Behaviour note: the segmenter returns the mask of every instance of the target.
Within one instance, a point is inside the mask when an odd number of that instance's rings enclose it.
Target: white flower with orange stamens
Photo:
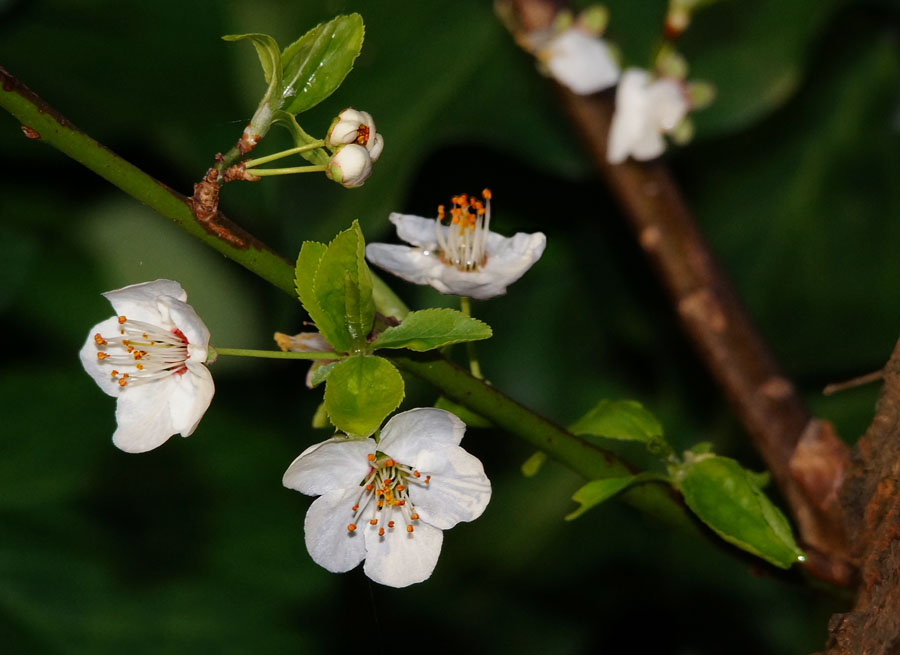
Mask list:
[[[170,280],[157,280],[103,293],[118,314],[93,326],[80,355],[84,368],[106,394],[117,397],[117,428],[113,436],[114,445],[127,452],[145,452],[157,447],[178,432],[185,438],[194,431],[210,403],[214,392],[214,384],[210,373],[204,364],[207,358],[209,331],[192,307],[186,303],[187,294],[178,283]]]
[[[283,485],[309,495],[319,495],[308,510],[304,525],[306,546],[313,560],[331,572],[347,572],[365,560],[364,571],[371,580],[388,586],[403,587],[428,579],[435,567],[442,545],[443,531],[463,521],[470,521],[480,516],[490,500],[491,486],[480,461],[459,446],[466,425],[450,412],[432,408],[419,408],[395,415],[383,426],[378,444],[372,439],[353,439],[339,436],[309,447],[289,467],[283,477]]]
[[[382,135],[376,131],[374,120],[368,112],[349,108],[344,110],[335,118],[330,127],[325,140],[328,146],[335,147],[347,144],[357,144],[366,148],[373,163],[379,158],[384,146],[384,140]]]
[[[443,224],[447,217],[443,206],[439,206],[437,220],[396,213],[390,215],[390,221],[396,225],[398,236],[413,247],[373,242],[366,247],[366,257],[371,263],[413,283],[430,285],[442,293],[484,299],[504,294],[508,286],[517,280],[542,256],[547,240],[543,233],[518,233],[509,239],[489,230],[491,215],[490,206],[491,192],[485,188],[482,200],[465,194],[454,197],[448,224]]]

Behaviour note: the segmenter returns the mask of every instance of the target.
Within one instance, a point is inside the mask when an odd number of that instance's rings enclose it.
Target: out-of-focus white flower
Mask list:
[[[432,408],[419,408],[396,415],[382,429],[379,441],[336,437],[308,448],[288,468],[283,477],[283,485],[309,495],[319,495],[308,510],[304,525],[306,545],[313,561],[332,572],[348,572],[365,559],[364,572],[375,582],[394,587],[403,587],[426,580],[434,569],[441,549],[444,531],[463,521],[471,521],[481,515],[490,500],[491,486],[480,461],[459,447],[466,425],[450,412]]]
[[[390,220],[397,228],[398,236],[413,247],[378,243],[369,244],[366,248],[366,257],[372,263],[408,281],[418,284],[428,284],[442,293],[484,299],[504,294],[508,286],[517,280],[542,256],[547,240],[543,233],[518,233],[509,239],[490,231],[490,190],[483,191],[483,201],[465,194],[454,197],[448,225],[444,224],[446,214],[443,206],[439,207],[437,220],[396,213],[390,214]]]
[[[274,339],[281,350],[285,352],[316,352],[320,353],[335,352],[333,348],[319,332],[302,332],[295,335],[288,335],[277,331],[274,335]],[[306,376],[306,385],[310,388],[314,387],[314,375],[319,368],[337,362],[333,361],[312,361]]]
[[[552,77],[575,93],[581,95],[588,95],[614,86],[619,79],[620,69],[608,45],[603,39],[586,33],[577,27],[570,27],[549,39],[536,53],[538,59],[545,64]]]
[[[365,147],[369,153],[372,162],[377,161],[383,149],[384,143],[383,136],[376,131],[374,120],[368,112],[349,108],[342,111],[333,121],[325,140],[327,145],[334,147],[349,144],[356,144]]]
[[[113,436],[114,445],[127,452],[143,452],[156,448],[177,432],[186,438],[194,431],[210,403],[214,392],[214,382],[205,364],[208,350],[209,331],[191,306],[186,303],[187,294],[176,281],[157,280],[103,293],[118,314],[93,326],[80,354],[83,366],[104,392],[117,398],[117,428]]]
[[[679,80],[668,78],[655,78],[645,70],[632,68],[625,71],[617,88],[615,112],[611,124],[608,143],[607,158],[610,163],[618,164],[630,156],[637,160],[648,160],[660,156],[666,148],[663,133],[673,133],[685,118],[690,108],[683,83]]]
[[[353,143],[340,146],[332,157],[326,168],[326,175],[334,181],[348,188],[360,187],[372,173],[372,159],[366,147]]]

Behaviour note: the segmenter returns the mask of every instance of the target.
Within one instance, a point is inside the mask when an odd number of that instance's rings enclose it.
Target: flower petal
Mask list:
[[[108,335],[118,334],[120,326],[116,317],[112,317],[99,323],[92,327],[85,343],[79,353],[80,359],[85,370],[104,392],[111,396],[117,397],[123,390],[116,379],[111,377],[112,367],[108,364],[98,359],[97,355],[99,351],[94,338],[94,334]]]
[[[174,381],[174,389],[169,398],[169,409],[171,414],[173,429],[184,437],[190,436],[194,431],[211,403],[215,389],[213,379],[211,374],[204,364],[192,362],[187,362],[187,372],[173,375]]]
[[[161,317],[157,305],[158,296],[170,296],[182,302],[186,301],[187,295],[179,283],[171,280],[161,279],[155,281],[137,284],[101,294],[108,299],[118,315],[124,315],[130,319],[161,325]]]
[[[569,29],[552,39],[541,54],[554,78],[578,95],[587,95],[613,86],[619,78],[619,68],[607,45],[603,40],[584,33],[576,29]]]
[[[124,451],[132,453],[146,452],[160,446],[178,431],[173,422],[170,401],[177,392],[178,383],[173,375],[147,383],[132,384],[122,390],[119,396],[116,410],[117,428],[113,436],[113,443]]]
[[[421,472],[432,476],[429,485],[410,485],[410,498],[422,520],[441,529],[448,529],[462,521],[472,521],[483,513],[491,497],[491,485],[480,460],[456,445],[420,452],[416,465]]]
[[[378,537],[378,526],[366,526],[365,535],[367,553],[364,571],[368,577],[379,584],[399,588],[423,581],[429,578],[435,567],[442,547],[443,535],[441,530],[418,521],[412,533],[405,532],[404,524],[398,522],[398,527],[387,531],[383,537]]]
[[[177,329],[183,333],[191,346],[191,356],[199,363],[205,363],[210,335],[208,328],[191,305],[169,296],[162,296],[157,300],[164,310],[160,313],[168,313],[170,319]]]
[[[308,495],[320,495],[350,488],[357,496],[360,492],[359,485],[369,470],[367,455],[376,453],[375,441],[368,439],[351,439],[344,437],[336,437],[309,447],[290,464],[283,477],[284,486]],[[348,507],[353,505],[352,501]]]
[[[352,532],[348,531],[347,526],[353,519],[352,507],[355,502],[357,493],[356,489],[349,489],[342,491],[332,491],[321,496],[312,503],[306,515],[304,522],[305,543],[308,551],[313,560],[328,571],[339,573],[349,571],[359,564],[366,555],[366,538],[359,530]]]
[[[448,268],[432,252],[417,248],[399,245],[378,243],[374,243],[366,245],[366,257],[369,262],[403,279],[416,284],[431,284],[432,280],[439,279],[443,269]]]
[[[388,218],[396,227],[398,237],[409,244],[429,250],[435,250],[438,246],[435,230],[437,225],[435,220],[412,215],[408,215],[392,212]]]
[[[434,408],[417,408],[397,414],[390,419],[382,429],[378,449],[400,462],[418,468],[417,459],[421,451],[449,446],[458,446],[465,432],[466,426],[457,416],[445,410]]]

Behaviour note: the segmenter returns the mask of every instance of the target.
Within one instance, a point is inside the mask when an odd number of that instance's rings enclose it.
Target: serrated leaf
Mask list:
[[[526,477],[532,477],[537,474],[547,459],[547,454],[541,451],[537,451],[523,463],[521,467],[522,474]]]
[[[325,382],[332,370],[340,361],[314,361],[311,366],[307,375],[306,381],[307,387],[311,389],[316,387]]]
[[[637,482],[643,481],[641,475],[630,475],[632,476],[599,479],[589,482],[576,491],[572,499],[580,504],[579,508],[566,516],[565,520],[570,521],[580,516],[588,510],[619,493],[629,486]]]
[[[321,261],[328,247],[324,244],[311,241],[307,241],[302,244],[295,268],[295,286],[301,303],[322,335],[330,345],[336,349],[335,341],[341,342],[342,335],[332,319],[324,310],[317,297],[315,283]]]
[[[401,375],[391,363],[381,357],[357,355],[343,360],[332,369],[326,383],[324,399],[329,419],[340,430],[349,435],[363,437],[371,435],[391,412],[398,407],[404,396],[404,383]]]
[[[429,309],[411,312],[405,317],[400,325],[388,328],[378,336],[372,344],[372,348],[406,348],[417,352],[425,351],[456,343],[486,339],[492,336],[492,330],[488,325],[456,310],[446,308],[442,309]]]
[[[290,134],[295,147],[306,146],[318,141],[302,129],[296,120],[295,116],[283,110],[278,110],[273,114],[272,124],[280,126],[286,129]],[[321,147],[299,153],[299,155],[311,163],[317,165],[327,165],[330,159],[327,153]]]
[[[374,321],[374,301],[372,293],[371,274],[365,262],[365,243],[357,221],[351,227],[337,235],[321,256],[314,281],[314,293],[322,312],[323,325],[316,323],[325,338],[337,352],[348,352],[353,349],[363,348]]]
[[[454,414],[469,427],[492,427],[492,423],[483,417],[473,412],[467,408],[452,401],[444,396],[440,396],[434,404],[435,408],[446,410]]]
[[[679,486],[690,509],[709,527],[727,541],[782,568],[788,568],[793,564],[804,559],[803,553],[796,544],[788,521],[759,488],[756,477],[733,459],[716,456],[702,457],[685,463],[677,477]]]
[[[281,108],[288,113],[295,114],[308,110],[326,98],[338,88],[352,68],[362,46],[365,30],[361,16],[355,13],[337,17],[312,29],[284,50],[281,57],[284,90]]]

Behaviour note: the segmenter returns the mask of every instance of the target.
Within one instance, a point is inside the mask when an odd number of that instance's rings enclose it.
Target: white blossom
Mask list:
[[[378,243],[369,244],[366,248],[366,257],[371,263],[413,283],[430,285],[442,293],[484,299],[504,294],[508,286],[517,280],[542,256],[547,240],[543,233],[518,233],[509,238],[490,231],[490,192],[485,190],[482,201],[464,194],[454,197],[448,224],[443,224],[446,217],[443,206],[439,207],[437,220],[396,213],[390,214],[390,220],[396,227],[399,238],[412,245],[407,246]]]
[[[383,427],[378,444],[372,439],[352,439],[338,436],[308,448],[289,467],[283,477],[283,485],[309,495],[319,495],[308,510],[304,525],[306,546],[313,560],[330,572],[347,572],[365,560],[364,573],[375,582],[394,587],[403,587],[428,579],[435,567],[443,541],[443,531],[463,521],[471,521],[481,515],[490,500],[491,486],[480,461],[458,446],[465,432],[465,424],[451,413],[435,408],[419,408],[395,415]]]
[[[342,111],[334,120],[326,137],[326,144],[333,147],[354,143],[366,147],[372,162],[377,161],[383,149],[384,143],[383,136],[377,132],[373,118],[368,112],[349,108]]]
[[[361,186],[372,173],[372,159],[366,147],[353,143],[338,148],[326,167],[326,175],[331,179],[347,188],[353,188]]]
[[[208,350],[209,331],[191,306],[186,303],[187,295],[178,283],[170,280],[156,280],[104,293],[117,314],[99,323],[92,328],[80,353],[80,358],[85,369],[105,393],[117,398],[116,416],[117,428],[113,436],[114,445],[127,452],[144,452],[155,448],[177,433],[187,438],[194,431],[210,403],[214,392],[214,382],[205,364]]]
[[[618,164],[630,156],[637,160],[648,160],[660,156],[666,148],[663,133],[672,133],[685,118],[690,107],[683,83],[679,80],[664,77],[654,79],[650,73],[644,70],[632,68],[625,71],[617,89],[615,111],[611,124],[608,143],[607,158],[610,163]]]
[[[620,72],[619,67],[607,43],[602,39],[587,33],[576,27],[571,27],[551,37],[537,52],[538,59],[544,62],[552,77],[575,93],[581,95],[588,95],[614,86],[618,80]]]

